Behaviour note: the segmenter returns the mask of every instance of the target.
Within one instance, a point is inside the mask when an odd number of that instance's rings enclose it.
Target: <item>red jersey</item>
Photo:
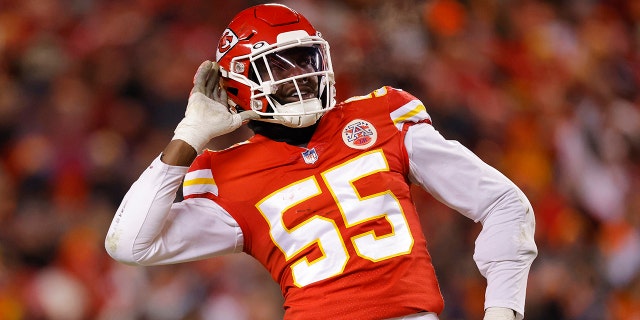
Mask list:
[[[409,171],[408,156],[404,146],[404,133],[411,124],[431,121],[421,101],[405,92],[385,86],[369,95],[350,99],[323,115],[307,148],[298,147],[257,135],[247,141],[222,151],[206,151],[197,158],[189,170],[184,183],[184,198],[203,197],[213,200],[229,212],[241,227],[244,237],[244,251],[259,261],[280,285],[284,297],[285,319],[384,319],[426,311],[440,313],[443,308],[443,301],[417,213],[411,198],[408,176]]]

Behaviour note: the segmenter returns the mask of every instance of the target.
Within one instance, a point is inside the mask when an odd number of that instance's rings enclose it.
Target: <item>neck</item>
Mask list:
[[[254,132],[256,134],[262,135],[275,141],[282,142],[295,146],[306,147],[311,139],[314,133],[318,123],[304,128],[292,128],[279,124],[261,121],[250,121],[248,125]]]

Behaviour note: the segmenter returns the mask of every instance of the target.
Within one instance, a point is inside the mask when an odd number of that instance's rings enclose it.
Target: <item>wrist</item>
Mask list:
[[[160,159],[163,163],[174,166],[183,166],[187,167],[191,165],[191,164],[198,154],[194,148],[188,143],[179,139],[175,139],[170,141],[163,151]]]
[[[191,146],[199,154],[210,139],[206,132],[202,129],[202,125],[194,121],[193,119],[185,117],[177,126],[174,131],[174,135],[172,141],[180,140],[184,142]]]
[[[511,309],[502,307],[490,307],[485,310],[485,313],[484,320],[515,320],[516,316],[516,312]]]

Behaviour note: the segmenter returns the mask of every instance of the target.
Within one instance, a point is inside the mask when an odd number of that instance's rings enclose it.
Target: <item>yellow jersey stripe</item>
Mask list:
[[[185,180],[183,184],[185,186],[190,186],[200,184],[211,184],[215,185],[215,182],[213,178],[193,178],[195,179]]]
[[[186,196],[198,194],[211,193],[217,196],[218,192],[218,186],[217,186],[210,169],[201,169],[199,170],[191,171],[186,174],[183,184],[183,194]]]
[[[424,105],[420,104],[416,106],[416,107],[405,114],[401,116],[396,118],[393,120],[394,124],[399,124],[397,123],[403,122],[417,115],[422,112],[426,112],[426,109]]]
[[[426,108],[421,101],[416,99],[409,102],[398,108],[389,114],[395,126],[401,131],[403,124],[409,121],[416,123],[421,121],[430,119],[430,117],[426,110]]]

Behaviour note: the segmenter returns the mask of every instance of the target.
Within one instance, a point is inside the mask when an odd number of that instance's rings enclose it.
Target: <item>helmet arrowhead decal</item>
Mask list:
[[[232,48],[238,43],[238,37],[231,29],[227,28],[224,31],[219,41],[217,48],[216,57],[217,62]]]

